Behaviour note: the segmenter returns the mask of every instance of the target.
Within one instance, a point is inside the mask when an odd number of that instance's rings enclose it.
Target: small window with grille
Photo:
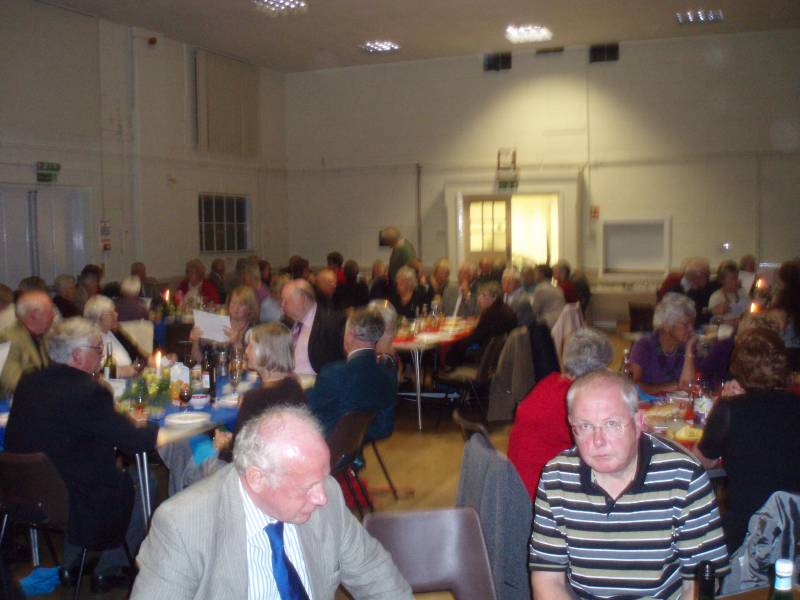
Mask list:
[[[251,249],[250,238],[250,204],[247,197],[234,195],[208,194],[200,194],[198,200],[200,252],[209,253],[246,251]]]

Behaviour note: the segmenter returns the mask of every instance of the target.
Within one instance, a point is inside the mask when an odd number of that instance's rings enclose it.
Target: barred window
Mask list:
[[[211,194],[200,194],[198,201],[200,252],[224,252],[245,251],[250,249],[250,204],[248,198],[242,196]]]

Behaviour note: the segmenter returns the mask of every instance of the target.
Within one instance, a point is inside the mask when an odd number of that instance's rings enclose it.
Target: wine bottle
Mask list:
[[[792,588],[794,565],[792,561],[788,559],[778,559],[775,564],[775,580],[773,590],[769,600],[792,600],[793,596]]]
[[[709,561],[703,561],[697,565],[695,572],[695,578],[696,600],[713,600],[715,597],[715,568],[713,563]]]
[[[107,380],[116,378],[116,372],[117,370],[115,361],[113,355],[112,343],[109,342],[106,347],[106,355],[103,366],[103,377]]]

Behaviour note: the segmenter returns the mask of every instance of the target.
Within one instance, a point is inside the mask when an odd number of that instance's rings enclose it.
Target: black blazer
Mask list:
[[[343,312],[331,309],[326,309],[317,303],[317,308],[311,331],[309,335],[308,352],[311,365],[315,372],[319,373],[327,363],[345,359],[343,344],[343,340],[346,316]],[[284,316],[283,322],[290,329],[293,325],[293,321]]]
[[[157,427],[150,425],[141,429],[114,409],[112,394],[85,372],[62,364],[53,364],[45,369],[23,377],[17,386],[5,436],[5,451],[19,453],[44,452],[54,464],[64,480],[68,490],[70,506],[69,541],[74,544],[101,549],[117,546],[128,527],[134,500],[134,490],[131,478],[116,467],[115,447],[126,453],[133,453],[155,449]]]
[[[490,339],[495,336],[508,333],[517,326],[517,319],[513,309],[503,302],[502,298],[498,298],[495,302],[484,310],[479,319],[473,332],[467,337],[454,343],[447,353],[445,361],[448,366],[458,366],[464,362],[467,349],[473,345],[479,345],[481,354]]]

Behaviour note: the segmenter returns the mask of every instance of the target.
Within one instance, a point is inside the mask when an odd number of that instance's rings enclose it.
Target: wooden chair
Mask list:
[[[482,434],[488,442],[490,440],[488,430],[483,424],[466,419],[461,413],[460,409],[456,408],[452,414],[453,421],[458,425],[462,433],[462,437],[465,442],[469,440],[473,434]]]
[[[493,578],[485,543],[477,513],[471,508],[452,508],[442,510],[407,512],[373,513],[366,516],[363,523],[366,530],[386,548],[400,572],[408,582],[414,593],[450,591],[457,600],[497,600]]]
[[[374,509],[365,487],[359,478],[353,464],[362,451],[366,434],[375,413],[363,411],[351,411],[341,416],[326,440],[330,449],[331,469],[331,474],[335,476],[341,473],[352,496],[359,514],[363,518],[363,511],[357,494],[350,480],[350,476],[355,480],[366,503],[369,513]]]
[[[67,532],[69,523],[69,499],[67,490],[63,480],[53,464],[44,453],[7,453],[0,453],[0,497],[2,497],[2,525],[0,529],[0,547],[9,524],[23,525],[33,530],[50,529]],[[73,540],[82,548],[81,559],[73,599],[79,599],[81,582],[88,552],[97,549],[79,540]],[[132,568],[134,563],[123,532],[119,545],[123,547]],[[46,538],[55,561],[59,561],[54,547],[47,534]]]

